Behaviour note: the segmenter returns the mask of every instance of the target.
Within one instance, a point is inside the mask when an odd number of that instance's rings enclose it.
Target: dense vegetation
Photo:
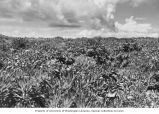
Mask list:
[[[159,107],[159,43],[158,39],[148,38],[119,39],[115,38],[104,38],[98,37],[90,39],[86,38],[68,39],[64,39],[60,37],[43,39],[41,38],[37,39],[31,38],[13,38],[2,36],[0,38],[0,107],[49,107],[56,108],[54,107],[63,108],[109,108],[138,107],[142,108],[145,107]]]

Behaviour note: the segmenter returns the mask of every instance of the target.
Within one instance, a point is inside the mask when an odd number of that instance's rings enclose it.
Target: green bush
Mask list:
[[[29,40],[28,40],[25,38],[15,38],[17,39],[13,39],[12,42],[12,48],[17,50],[24,49],[28,49],[29,47]]]

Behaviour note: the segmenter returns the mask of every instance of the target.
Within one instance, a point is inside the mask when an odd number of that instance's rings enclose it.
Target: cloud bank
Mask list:
[[[44,21],[51,27],[70,27],[68,28],[75,27],[83,27],[87,28],[96,29],[106,28],[111,31],[115,31],[114,24],[114,18],[113,14],[115,11],[115,5],[118,0],[67,0],[18,0],[0,0],[0,16],[2,17],[9,18],[13,18],[18,17],[23,19],[23,21],[32,21],[30,22],[39,21]]]
[[[87,28],[98,29],[102,29],[104,28],[113,31],[115,31],[114,20],[114,13],[116,8],[116,4],[130,1],[135,6],[139,5],[139,4],[148,1],[146,0],[0,0],[0,15],[1,17],[12,18],[17,17],[21,18],[25,21],[43,21],[47,22],[50,27],[57,27],[59,24],[59,27],[63,27],[62,25],[69,27],[82,26],[86,27]]]
[[[0,20],[1,18],[10,19],[17,19],[18,23],[20,19],[21,24],[26,23],[35,23],[39,24],[43,23],[46,27],[51,28],[79,29],[84,29],[92,31],[111,32],[115,32],[120,31],[125,32],[129,30],[128,32],[147,32],[150,28],[151,30],[151,25],[147,24],[139,24],[131,17],[130,19],[126,19],[126,21],[125,25],[123,25],[117,22],[115,22],[114,17],[115,17],[114,13],[116,12],[116,6],[119,4],[126,3],[124,2],[128,2],[133,5],[131,6],[138,7],[140,4],[147,3],[151,0],[0,0]],[[139,30],[142,29],[142,31]]]
[[[115,24],[119,31],[124,32],[129,32],[144,33],[148,33],[151,29],[152,31],[152,27],[151,24],[145,23],[141,24],[136,22],[138,21],[135,21],[139,19],[137,17],[136,19],[132,16],[129,18],[125,19],[125,24],[121,24],[117,22]]]

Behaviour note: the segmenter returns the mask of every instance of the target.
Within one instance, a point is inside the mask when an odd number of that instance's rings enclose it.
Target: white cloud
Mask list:
[[[107,29],[111,31],[115,31],[114,24],[114,14],[116,7],[117,3],[129,2],[137,5],[134,6],[136,6],[149,0],[0,0],[0,17],[4,16],[5,17],[13,17],[13,18],[17,17],[21,18],[25,21],[44,21],[49,25],[50,23],[52,28],[54,24],[57,27],[58,24],[62,25],[62,24],[70,26],[79,25],[86,27],[84,28],[101,29]],[[92,21],[90,23],[89,19],[90,20]],[[63,26],[58,26],[61,27]]]
[[[121,24],[117,22],[115,24],[114,19],[114,14],[116,11],[116,5],[122,3],[128,2],[134,6],[136,7],[143,3],[147,3],[151,0],[0,0],[0,21],[0,25],[5,25],[1,23],[4,22],[6,18],[6,20],[9,24],[6,24],[8,26],[10,24],[12,29],[8,29],[7,27],[0,28],[5,33],[9,32],[9,34],[16,35],[28,34],[35,35],[39,34],[40,35],[45,34],[45,35],[49,34],[50,36],[59,34],[52,33],[55,27],[56,29],[61,31],[59,32],[63,35],[67,33],[69,33],[73,36],[99,36],[97,35],[105,36],[118,35],[123,36],[118,33],[120,33],[126,35],[128,31],[129,32],[134,33],[138,32],[142,32],[144,34],[150,30],[152,28],[150,24],[140,24],[136,21],[138,20],[142,20],[141,18],[139,19],[131,17],[132,18],[127,19],[125,24]],[[116,30],[115,25],[119,30],[119,32],[117,33],[111,32]],[[11,32],[16,27],[12,27],[12,26],[16,24],[16,25],[20,27],[17,27],[15,31]],[[69,30],[68,31],[64,30],[62,33],[60,28],[64,28]],[[36,27],[34,28],[30,25],[34,25],[36,24]],[[44,28],[48,26],[49,30]],[[22,20],[17,22],[16,21],[16,20]],[[12,22],[16,23],[11,25]],[[76,32],[73,30],[76,29]],[[38,28],[37,26],[38,24],[39,26]],[[84,29],[84,31],[82,30],[80,29]],[[41,25],[44,24],[45,26]],[[72,30],[70,29],[73,28]]]
[[[67,0],[18,0],[0,0],[0,17],[13,17],[11,18],[19,17],[23,19],[25,21],[44,21],[49,25],[50,23],[52,28],[54,24],[55,25],[62,24],[70,26],[76,25],[80,25],[85,27],[88,28],[103,29],[101,28],[109,29],[110,31],[114,30],[113,22],[114,18],[115,7],[118,0]],[[90,20],[92,21],[90,23],[89,19]]]
[[[151,32],[149,31],[153,29],[152,28],[151,24],[145,23],[141,24],[137,22],[133,16],[132,16],[129,18],[125,19],[125,24],[121,24],[117,22],[115,24],[119,31],[120,32],[133,32],[142,33],[146,33]]]
[[[108,32],[96,30],[84,30],[82,31],[75,35],[75,36],[82,37],[87,37],[91,38],[96,36],[109,37],[123,38],[127,38],[140,37],[148,37],[159,38],[159,34],[157,33],[143,33],[129,32],[120,32],[122,31],[118,32]]]

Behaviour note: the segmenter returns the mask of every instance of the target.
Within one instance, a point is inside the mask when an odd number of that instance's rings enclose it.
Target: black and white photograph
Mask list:
[[[95,108],[108,110],[112,108],[118,109],[137,108],[159,108],[159,0],[0,0],[0,109],[9,108],[19,109],[24,108],[32,108],[67,109],[86,109]]]

